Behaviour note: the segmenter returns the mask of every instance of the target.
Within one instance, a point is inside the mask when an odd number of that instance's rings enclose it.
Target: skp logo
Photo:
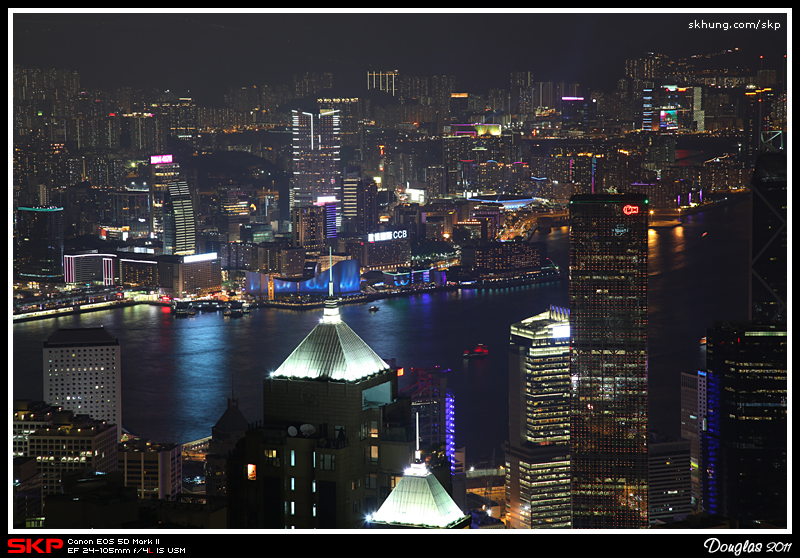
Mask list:
[[[58,549],[63,548],[63,539],[51,539],[8,539],[8,554],[19,553],[51,553],[53,549]]]

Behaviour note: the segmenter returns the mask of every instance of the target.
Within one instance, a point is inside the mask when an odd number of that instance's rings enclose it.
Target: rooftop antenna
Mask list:
[[[332,266],[332,248],[333,247],[329,246],[329,297],[333,298],[333,287]]]
[[[416,421],[416,439],[415,458],[415,462],[417,463],[421,462],[421,455],[419,445],[420,436],[419,433],[419,414],[418,411],[415,415]]]

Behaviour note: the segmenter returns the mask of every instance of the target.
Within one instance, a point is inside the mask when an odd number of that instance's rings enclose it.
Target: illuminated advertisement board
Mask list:
[[[669,109],[671,110],[660,110],[660,128],[667,130],[678,130],[677,114],[677,110]]]
[[[388,231],[373,233],[368,234],[368,242],[372,243],[373,242],[384,241],[396,239],[402,239],[407,238],[407,230],[402,230],[398,231]]]
[[[166,154],[164,155],[155,155],[151,156],[150,165],[162,164],[169,164],[173,163],[173,154]]]

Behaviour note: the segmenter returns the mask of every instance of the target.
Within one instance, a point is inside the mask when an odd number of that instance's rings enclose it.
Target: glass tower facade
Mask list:
[[[339,110],[322,109],[317,112],[292,111],[293,139],[292,143],[294,166],[293,185],[290,194],[290,208],[312,205],[321,197],[334,197],[337,201],[341,201],[340,140]]]
[[[506,493],[507,527],[513,529],[569,528],[571,524],[569,433],[570,406],[569,347],[569,315],[566,309],[552,307],[548,310],[511,326],[509,369],[509,439],[506,451]]]
[[[21,278],[37,281],[63,281],[64,226],[63,208],[53,207],[19,207],[16,212],[15,251],[15,270]]]
[[[642,194],[575,195],[570,201],[570,371],[572,392],[570,422],[573,528],[645,529],[648,525],[647,399],[647,311],[648,199]]]

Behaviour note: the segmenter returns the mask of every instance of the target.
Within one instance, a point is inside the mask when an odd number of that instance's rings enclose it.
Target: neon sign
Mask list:
[[[376,233],[370,233],[368,236],[368,240],[370,243],[378,241],[385,241],[389,240],[407,238],[407,230],[402,230],[398,231],[388,231]]]
[[[169,154],[164,155],[157,155],[151,156],[151,165],[160,164],[167,164],[173,162],[173,155]]]
[[[628,205],[623,206],[623,210],[622,208],[623,213],[627,216],[631,215],[638,214],[640,209],[638,206],[628,204]]]

